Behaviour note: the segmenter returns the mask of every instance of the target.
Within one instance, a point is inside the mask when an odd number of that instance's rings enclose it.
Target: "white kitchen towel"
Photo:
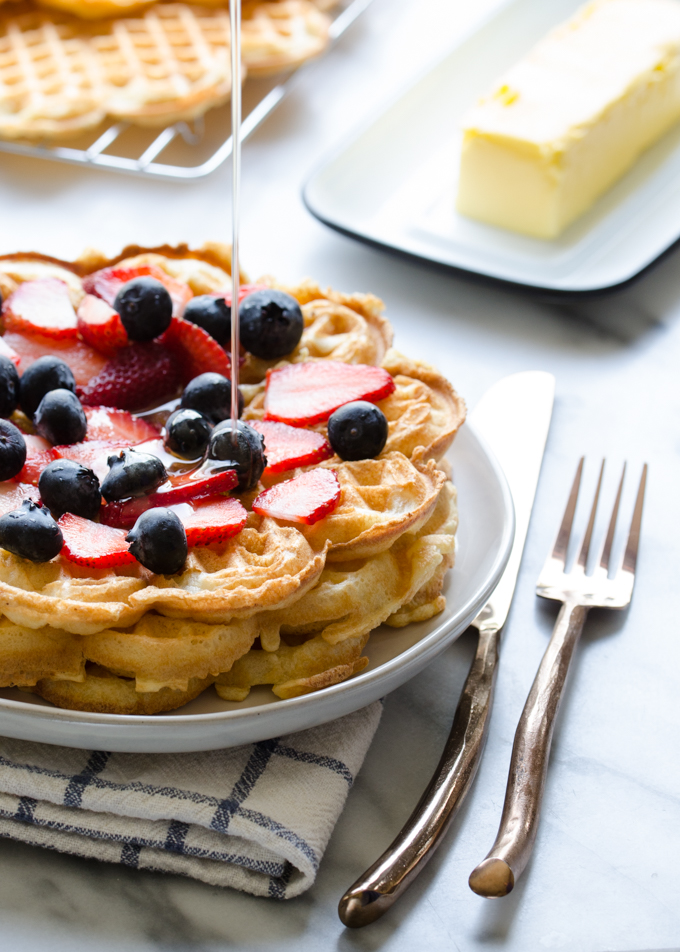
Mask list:
[[[0,738],[0,835],[76,855],[135,867],[182,874],[209,883],[280,899],[295,897],[311,886],[328,841],[378,725],[382,708],[379,701],[362,710],[307,731],[236,748],[196,753],[147,755],[82,750]]]

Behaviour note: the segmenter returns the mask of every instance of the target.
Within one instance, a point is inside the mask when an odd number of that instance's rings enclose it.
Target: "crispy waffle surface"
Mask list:
[[[448,382],[432,368],[393,351],[392,333],[380,300],[371,295],[339,294],[307,281],[285,288],[301,303],[305,325],[302,339],[289,361],[329,359],[382,365],[395,379],[395,391],[379,403],[389,422],[388,445],[376,459],[345,463],[335,456],[319,465],[336,471],[342,492],[337,509],[312,526],[297,525],[250,513],[245,529],[225,543],[191,549],[182,574],[159,577],[138,564],[99,570],[80,567],[61,557],[39,565],[0,550],[0,686],[21,686],[64,708],[111,713],[152,714],[179,708],[213,684],[222,699],[243,701],[253,685],[269,684],[280,699],[308,693],[349,678],[369,663],[363,652],[371,631],[383,624],[398,627],[432,617],[444,608],[443,581],[455,558],[456,497],[443,456],[465,418],[465,406]],[[146,249],[131,245],[113,260],[91,249],[71,263],[32,253],[0,257],[0,289],[10,291],[23,281],[49,275],[63,277],[77,301],[82,277],[104,266],[151,263],[189,284],[196,293],[225,290],[231,287],[229,247],[210,243],[195,252],[186,246]],[[264,377],[270,365],[247,358],[245,419],[261,418]],[[261,487],[241,497],[247,509]],[[274,476],[276,480],[293,477],[299,470]]]
[[[197,118],[228,99],[231,91],[229,12],[222,4],[164,3],[151,4],[134,0],[48,0],[41,9],[27,2],[4,4],[0,18],[0,137],[50,140],[69,137],[98,126],[106,117],[154,127]],[[243,4],[243,74],[266,75],[295,67],[324,50],[328,42],[329,19],[309,0],[272,0]]]

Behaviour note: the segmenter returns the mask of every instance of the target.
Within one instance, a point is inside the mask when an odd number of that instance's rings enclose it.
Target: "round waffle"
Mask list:
[[[329,20],[315,5],[307,0],[277,0],[273,2],[260,2],[256,0],[245,0],[242,6],[242,60],[250,76],[267,76],[297,67],[306,61],[321,54],[327,46],[329,38]]]
[[[228,46],[229,29],[228,14],[222,10],[208,10],[179,3],[160,3],[136,17],[121,18],[98,24],[90,43],[105,81],[105,110],[110,116],[144,125],[160,125],[183,119],[193,119],[228,98],[231,90],[231,75]]]
[[[442,582],[453,561],[456,523],[455,492],[438,460],[448,447],[464,417],[464,404],[437,371],[390,351],[392,334],[380,301],[371,295],[341,295],[307,281],[290,289],[302,306],[305,328],[291,361],[328,359],[383,365],[395,379],[395,392],[380,403],[389,421],[388,445],[378,458],[348,463],[335,458],[316,465],[336,471],[342,494],[337,507],[314,525],[292,524],[250,513],[245,529],[224,543],[192,548],[181,574],[156,576],[137,563],[102,570],[82,567],[61,557],[40,565],[0,552],[0,683],[25,686],[61,706],[118,713],[152,713],[179,707],[217,679],[222,697],[245,697],[252,684],[272,684],[278,697],[292,697],[350,677],[368,663],[361,653],[370,632],[383,622],[397,626],[430,617],[443,608]],[[146,249],[131,245],[113,260],[91,249],[73,264],[30,253],[0,257],[0,281],[11,285],[49,275],[63,277],[76,300],[82,294],[81,277],[104,266],[154,264],[200,293],[227,291],[230,286],[231,257],[226,246],[208,245],[196,252],[184,246]],[[251,385],[245,417],[261,415],[262,379],[269,365],[250,361]],[[240,498],[248,509],[261,486]],[[290,479],[295,470],[276,478]]]
[[[66,16],[34,10],[16,14],[11,6],[4,9],[0,22],[0,136],[4,138],[56,138],[74,135],[99,124],[105,116],[103,78],[98,67],[97,59],[87,40],[80,34],[79,25]]]

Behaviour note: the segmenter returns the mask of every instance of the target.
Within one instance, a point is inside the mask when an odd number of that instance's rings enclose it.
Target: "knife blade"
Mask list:
[[[515,509],[515,536],[509,561],[493,594],[472,623],[479,631],[478,646],[455,713],[450,734],[440,761],[428,786],[402,830],[384,853],[342,896],[338,909],[340,919],[348,927],[359,928],[381,917],[412,882],[437,848],[472,785],[484,749],[497,669],[500,632],[507,618],[516,584],[551,419],[555,388],[555,376],[542,371],[528,371],[503,378],[486,392],[470,417],[470,421],[498,458],[509,484]]]

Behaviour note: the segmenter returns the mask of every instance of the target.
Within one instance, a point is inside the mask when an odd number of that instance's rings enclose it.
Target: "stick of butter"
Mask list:
[[[553,239],[581,214],[633,164],[640,154],[680,119],[680,0],[597,0],[581,8],[573,18],[550,33],[521,61],[509,70],[490,94],[481,100],[465,117],[457,209],[466,216],[532,236]]]

